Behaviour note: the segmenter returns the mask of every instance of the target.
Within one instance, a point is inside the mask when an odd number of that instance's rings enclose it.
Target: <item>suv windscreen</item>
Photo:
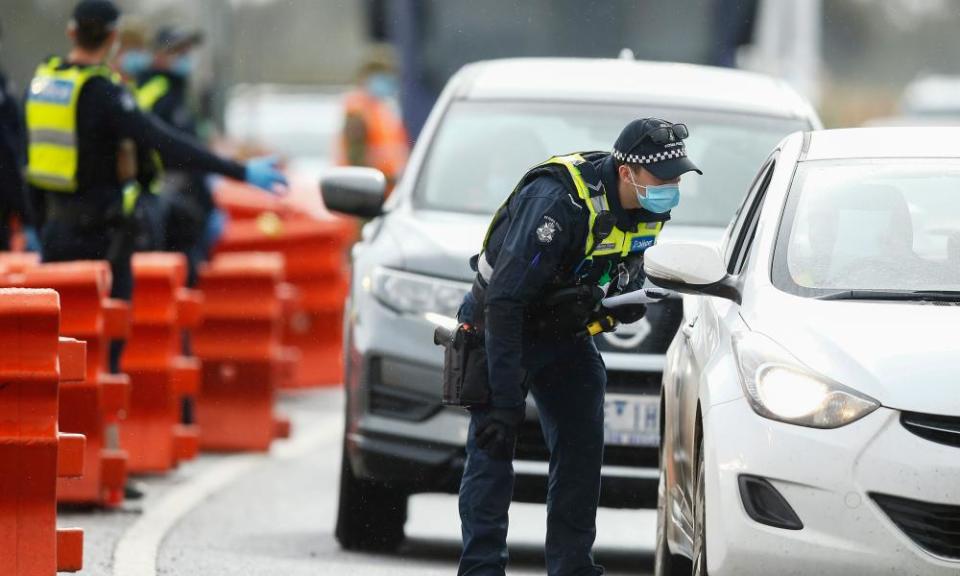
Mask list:
[[[773,266],[774,284],[786,291],[804,296],[824,296],[842,291],[960,291],[960,173],[960,162],[953,160],[885,159],[875,161],[813,162],[801,164],[794,182],[781,228]]]
[[[474,213],[493,213],[510,193],[518,180],[529,168],[553,155],[579,151],[610,150],[621,129],[633,119],[649,116],[687,124],[691,134],[687,142],[688,154],[703,171],[703,177],[693,173],[684,176],[681,185],[681,203],[672,213],[673,224],[724,227],[734,213],[759,166],[778,142],[789,133],[809,128],[805,121],[709,111],[680,109],[649,109],[632,106],[589,103],[567,104],[532,102],[460,102],[453,103],[445,115],[432,143],[418,181],[414,199],[419,208]]]

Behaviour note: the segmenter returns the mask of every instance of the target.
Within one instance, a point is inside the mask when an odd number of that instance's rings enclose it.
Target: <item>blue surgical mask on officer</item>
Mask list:
[[[135,77],[149,69],[153,60],[152,54],[143,50],[129,50],[122,55],[120,62],[120,67],[124,74],[128,76]]]
[[[679,183],[670,183],[659,185],[649,185],[645,186],[637,184],[631,171],[629,171],[631,184],[634,186],[637,199],[639,204],[645,209],[652,213],[661,214],[668,212],[674,208],[679,204]]]
[[[184,55],[178,56],[173,62],[170,69],[172,73],[178,76],[183,77],[189,76],[192,73],[194,64],[192,56],[185,53]]]
[[[376,73],[371,75],[367,78],[366,85],[367,90],[375,97],[381,99],[387,99],[393,97],[397,92],[397,83],[395,78],[392,74],[382,73]]]

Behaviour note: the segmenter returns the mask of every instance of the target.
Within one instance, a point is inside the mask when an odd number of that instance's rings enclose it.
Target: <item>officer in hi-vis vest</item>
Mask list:
[[[603,297],[643,287],[642,255],[652,246],[679,199],[679,179],[684,172],[699,171],[686,154],[687,126],[649,117],[626,125],[610,153],[592,152],[555,157],[527,172],[492,220],[481,254],[474,258],[477,280],[461,308],[459,320],[484,336],[490,395],[486,406],[472,406],[465,467],[460,490],[463,549],[458,572],[463,575],[503,575],[507,560],[506,534],[514,479],[512,462],[518,429],[524,419],[526,394],[533,392],[550,456],[547,508],[546,562],[549,575],[603,574],[592,555],[604,443],[604,400],[606,374],[602,358],[584,326]],[[626,324],[641,319],[646,309],[641,303],[602,312]]]
[[[75,8],[66,32],[74,46],[67,58],[51,58],[39,66],[27,93],[26,120],[29,144],[27,176],[37,208],[37,218],[43,221],[41,236],[43,261],[109,260],[113,273],[113,297],[129,299],[132,292],[131,254],[133,233],[123,209],[123,182],[129,177],[122,168],[121,142],[127,139],[142,149],[159,151],[165,166],[216,173],[246,181],[269,191],[287,184],[271,160],[255,159],[244,165],[216,156],[191,140],[163,126],[138,108],[136,101],[106,64],[116,41],[119,10],[110,0],[82,0]],[[111,355],[111,365],[115,370],[120,354],[116,348]]]

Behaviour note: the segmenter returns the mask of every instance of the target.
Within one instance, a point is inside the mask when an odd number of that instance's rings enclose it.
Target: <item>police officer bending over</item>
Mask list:
[[[524,418],[526,392],[533,392],[550,457],[547,509],[546,563],[549,575],[603,574],[592,555],[603,458],[605,367],[594,342],[583,329],[603,296],[642,288],[642,253],[653,244],[679,199],[679,178],[688,171],[699,171],[687,157],[683,141],[688,135],[685,125],[644,118],[626,125],[610,153],[592,152],[555,157],[527,172],[492,220],[482,252],[475,260],[478,277],[460,312],[460,321],[475,326],[485,337],[490,393],[488,406],[472,408],[465,467],[459,499],[463,541],[459,575],[503,575],[507,561],[506,537],[514,477],[512,462],[518,429]],[[642,303],[605,312],[626,324],[640,319],[646,311]]]
[[[29,141],[27,175],[38,209],[38,217],[44,220],[41,237],[43,260],[48,261],[67,261],[85,259],[110,260],[114,280],[113,297],[129,299],[133,290],[130,263],[133,242],[128,215],[124,213],[122,186],[125,179],[118,161],[122,141],[131,140],[143,150],[157,150],[168,167],[216,173],[246,181],[268,190],[286,181],[272,164],[262,160],[253,160],[245,166],[217,156],[140,111],[133,97],[106,64],[117,37],[117,22],[121,13],[110,0],[83,0],[76,6],[67,31],[74,48],[66,59],[52,58],[40,65],[28,91],[26,112]]]

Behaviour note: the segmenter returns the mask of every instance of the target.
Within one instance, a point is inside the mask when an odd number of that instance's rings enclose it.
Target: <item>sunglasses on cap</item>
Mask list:
[[[689,135],[689,131],[685,124],[673,124],[666,126],[662,126],[653,129],[647,132],[640,138],[639,143],[648,138],[655,144],[661,146],[672,142],[685,140]]]

